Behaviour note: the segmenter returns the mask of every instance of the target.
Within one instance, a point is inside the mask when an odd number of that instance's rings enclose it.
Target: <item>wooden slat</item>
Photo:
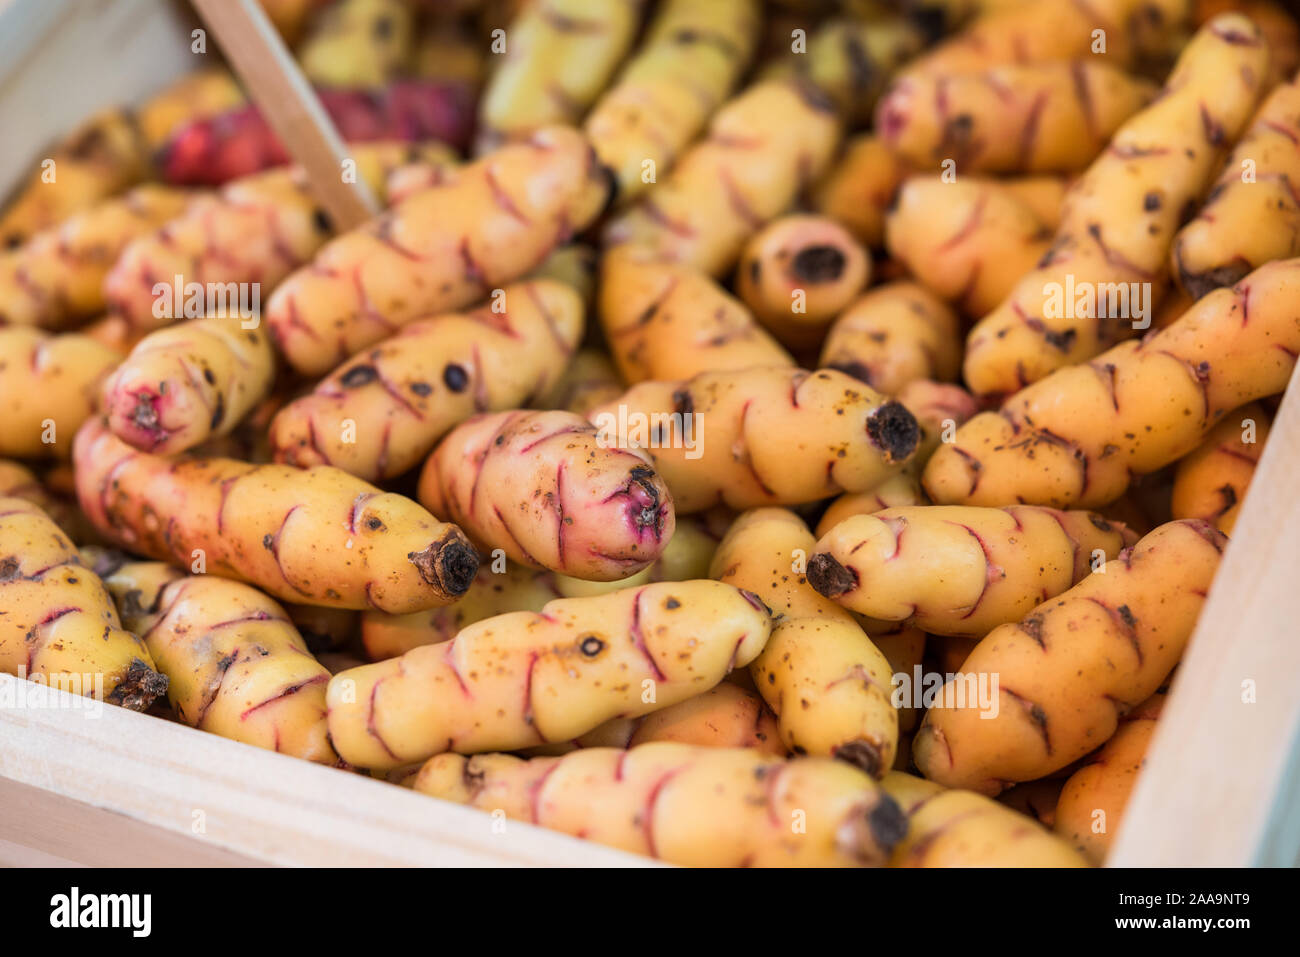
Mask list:
[[[1190,645],[1177,674],[1108,863],[1112,866],[1293,866],[1300,854],[1300,603],[1300,369],[1296,368]],[[1243,701],[1245,682],[1254,683],[1254,702]]]
[[[0,867],[84,866],[97,867],[239,867],[260,866],[259,860],[229,851],[197,837],[185,837],[137,820],[11,780],[0,778],[0,807],[15,809],[18,813],[0,814]]]
[[[256,0],[190,0],[221,45],[221,49],[252,99],[293,158],[304,168],[317,201],[323,205],[339,230],[353,228],[375,214],[380,206],[362,181],[343,182],[342,164],[347,155],[345,145],[300,69]]]
[[[268,864],[323,866],[640,866],[652,861],[513,821],[494,831],[492,816],[356,774],[320,766],[245,745],[157,718],[105,705],[96,712],[68,707],[46,710],[0,707],[0,777],[120,815],[149,828]],[[77,826],[75,837],[55,845],[28,844],[34,851],[93,864],[121,847],[121,833],[96,827],[93,818],[82,827],[37,803],[12,804],[0,788],[0,820],[18,818],[35,823]],[[0,673],[0,695],[10,694],[19,679]],[[20,832],[3,830],[0,840],[20,843]],[[203,834],[194,834],[196,812],[202,813]],[[52,691],[67,704],[72,696]]]

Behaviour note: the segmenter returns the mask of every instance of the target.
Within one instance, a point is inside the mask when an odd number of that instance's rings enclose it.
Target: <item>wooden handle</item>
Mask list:
[[[347,154],[345,145],[305,77],[256,0],[190,0],[214,35],[231,65],[279,139],[307,175],[313,195],[327,211],[338,230],[353,228],[377,213],[380,206],[362,181],[344,182],[341,168]]]
[[[1295,866],[1300,848],[1300,772],[1297,747],[1300,728],[1300,496],[1295,477],[1300,474],[1300,369],[1298,365],[1274,423],[1228,547],[1171,690],[1107,864],[1111,866]]]

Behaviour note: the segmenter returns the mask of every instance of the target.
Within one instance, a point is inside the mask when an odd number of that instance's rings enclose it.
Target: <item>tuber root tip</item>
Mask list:
[[[136,402],[130,414],[130,422],[145,434],[154,435],[160,431],[160,419],[157,407],[158,396],[143,390],[135,395]]]
[[[472,796],[477,796],[483,789],[486,783],[486,774],[474,761],[472,757],[459,757],[462,764],[462,783],[467,793]]]
[[[898,803],[889,795],[881,794],[880,801],[868,812],[867,819],[869,829],[876,843],[887,851],[892,850],[907,834],[909,823],[907,816]]]
[[[848,260],[841,250],[831,245],[822,244],[803,248],[794,257],[791,264],[792,273],[798,279],[811,283],[835,282],[842,276]]]
[[[878,407],[867,417],[866,430],[870,441],[884,453],[886,460],[892,464],[901,463],[913,454],[920,442],[921,432],[915,416],[901,403],[891,400]]]
[[[847,593],[856,587],[858,582],[856,573],[843,565],[829,553],[816,553],[808,561],[806,572],[807,581],[819,594],[832,599]]]
[[[655,481],[657,477],[653,470],[645,466],[636,466],[631,470],[625,491],[629,498],[627,513],[639,541],[642,532],[648,529],[656,542],[661,540],[667,511]]]
[[[468,590],[477,573],[480,560],[479,554],[458,530],[449,533],[420,552],[412,552],[408,556],[425,582],[448,596],[458,597]]]
[[[131,663],[122,679],[108,695],[106,700],[113,704],[138,712],[144,711],[160,696],[166,693],[169,682],[168,677],[155,671],[138,658],[133,658]]]
[[[909,826],[908,818],[897,802],[889,795],[881,792],[874,803],[868,807],[858,805],[843,822],[836,835],[836,845],[841,852],[868,866],[882,864],[892,851],[906,836]]]
[[[835,758],[858,768],[874,778],[880,778],[886,770],[880,748],[876,743],[864,738],[860,738],[837,747],[834,753]]]

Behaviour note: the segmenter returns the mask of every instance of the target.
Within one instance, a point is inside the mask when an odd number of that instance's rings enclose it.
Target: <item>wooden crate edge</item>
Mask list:
[[[180,834],[201,838],[227,850],[272,864],[326,866],[649,866],[653,861],[514,821],[496,821],[479,811],[430,798],[397,786],[262,750],[153,717],[101,704],[97,718],[65,691],[49,691],[58,707],[0,707],[0,776]],[[0,699],[13,702],[20,679],[0,673]]]
[[[1300,850],[1300,642],[1300,483],[1300,364],[1292,376],[1230,541],[1175,680],[1108,861],[1109,866],[1293,866]]]

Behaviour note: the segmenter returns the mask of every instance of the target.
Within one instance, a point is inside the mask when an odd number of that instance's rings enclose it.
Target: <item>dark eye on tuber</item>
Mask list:
[[[469,375],[463,367],[452,362],[445,367],[443,375],[443,381],[452,392],[459,393],[465,390],[469,383]]]

